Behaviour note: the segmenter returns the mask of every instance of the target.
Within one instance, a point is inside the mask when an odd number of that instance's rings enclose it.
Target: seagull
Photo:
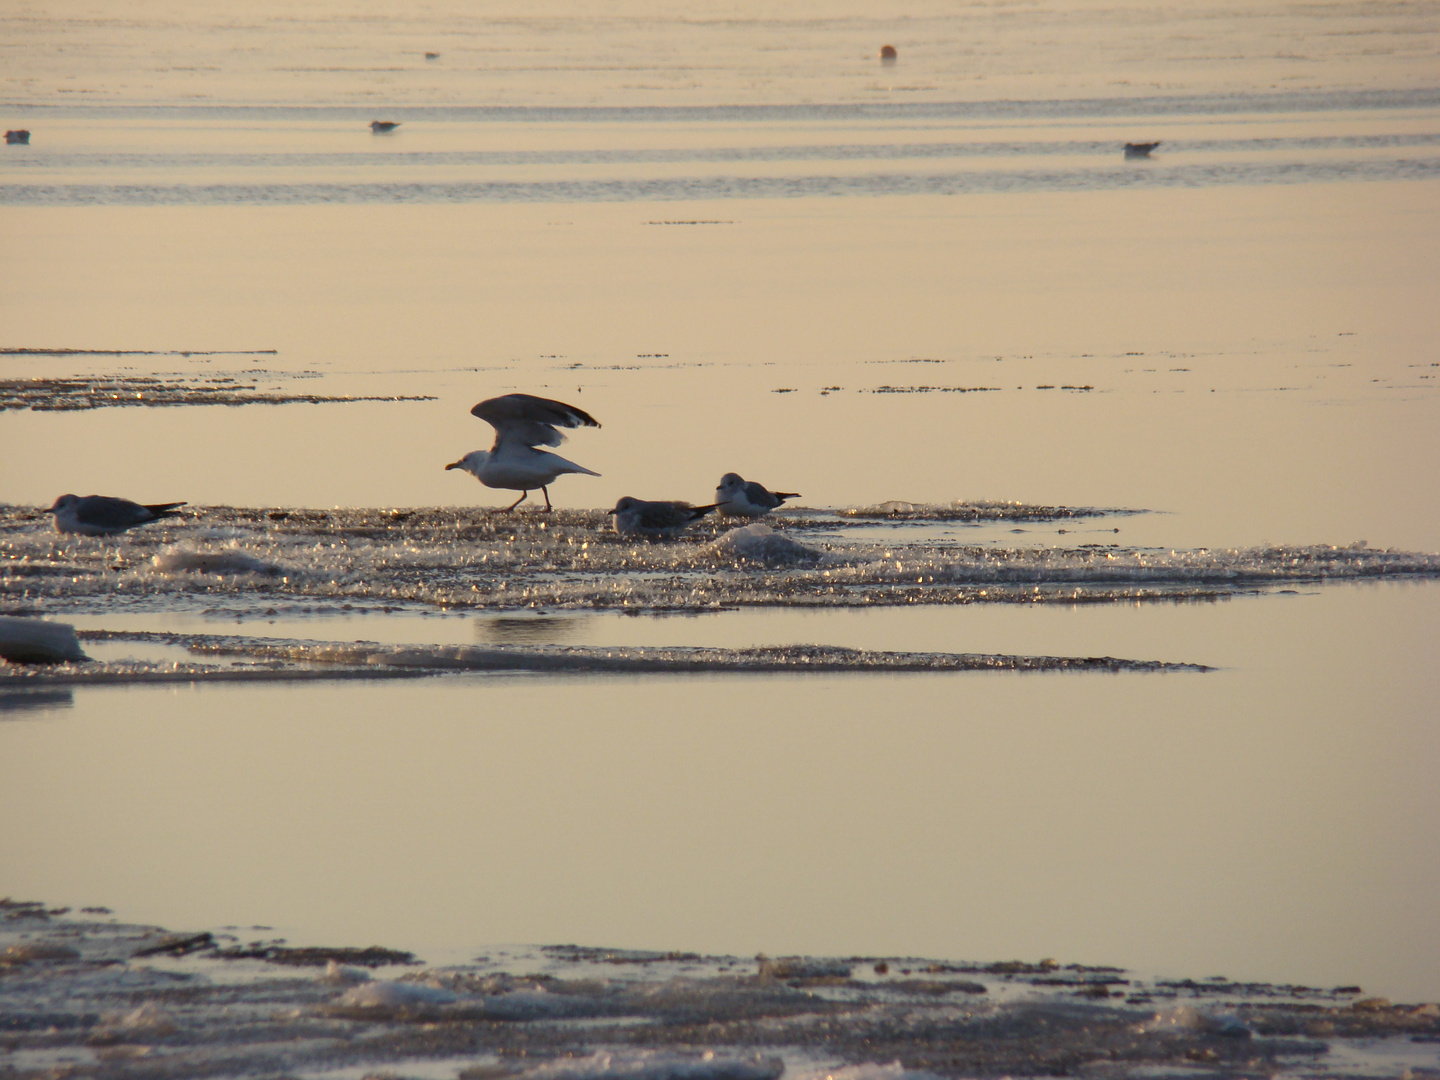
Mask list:
[[[17,129],[5,131],[5,140],[7,144],[14,145],[29,145],[30,131],[26,129]]]
[[[595,476],[601,475],[551,452],[535,449],[539,445],[558,446],[565,440],[558,427],[600,426],[599,422],[582,410],[558,401],[520,393],[485,400],[474,406],[470,412],[496,429],[496,439],[490,451],[473,451],[444,468],[465,470],[489,487],[523,491],[521,497],[503,511],[513,511],[528,495],[529,491],[538,488],[544,493],[547,511],[552,510],[547,487],[561,474],[577,473]]]
[[[1131,159],[1148,158],[1153,151],[1162,143],[1159,141],[1147,143],[1125,143],[1124,148],[1124,158]]]
[[[653,539],[674,537],[692,523],[716,508],[715,504],[698,507],[679,501],[648,501],[627,496],[621,498],[613,509],[606,512],[614,515],[614,531],[623,535],[638,535]]]
[[[373,134],[388,134],[401,124],[399,122],[372,120],[370,126]]]
[[[116,534],[137,526],[175,515],[177,507],[186,505],[183,501],[161,504],[140,504],[121,498],[93,495],[83,497],[66,493],[58,498],[48,512],[54,514],[56,531],[63,533],[72,533],[94,536]]]
[[[800,497],[798,493],[772,492],[758,482],[746,481],[734,472],[723,475],[716,491],[716,504],[720,515],[730,517],[757,517],[765,515],[788,499]]]

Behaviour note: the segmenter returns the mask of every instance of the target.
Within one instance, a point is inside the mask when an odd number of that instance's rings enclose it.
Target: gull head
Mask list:
[[[459,460],[444,466],[445,470],[460,469],[473,475],[478,479],[481,471],[486,464],[490,456],[488,451],[476,450],[467,454]]]
[[[617,514],[622,513],[638,506],[641,501],[629,496],[624,496],[619,499],[614,508],[606,511],[607,514]]]
[[[62,513],[75,507],[81,502],[80,498],[73,494],[64,494],[56,499],[53,505],[49,508],[48,513]]]
[[[732,472],[724,475],[720,481],[717,490],[722,491],[735,491],[744,487],[745,482],[742,477],[738,474]]]

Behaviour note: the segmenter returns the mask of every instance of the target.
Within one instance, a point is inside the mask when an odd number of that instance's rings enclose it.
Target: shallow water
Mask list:
[[[0,352],[0,491],[5,608],[73,622],[103,675],[169,668],[195,683],[0,691],[0,816],[0,891],[181,927],[266,924],[297,941],[391,944],[450,959],[504,940],[777,953],[1062,958],[1164,973],[1351,985],[1399,999],[1436,999],[1435,674],[1440,432],[1437,12],[1413,3],[1239,11],[1204,4],[832,10],[535,8],[503,14],[250,6],[243,18],[149,1],[118,15],[76,4],[0,13],[0,111],[33,142],[0,148],[3,330]],[[831,647],[886,653],[1121,659],[1209,671],[621,675],[456,672],[395,680],[206,686],[202,668],[334,675],[336,646],[382,655],[454,656]],[[510,497],[441,467],[489,440],[469,406],[513,389],[573,400],[605,425],[573,434],[562,453],[605,475],[560,480],[554,515],[489,516]],[[738,553],[709,525],[678,545],[619,545],[598,511],[623,495],[703,501],[729,470],[803,495],[775,528],[816,554],[791,563]],[[186,518],[110,542],[54,537],[40,511],[64,491],[190,502]],[[962,501],[1111,511],[958,521],[934,512]],[[1162,139],[1151,161],[1124,161],[1123,142]],[[890,500],[921,507],[914,515],[848,516]]]

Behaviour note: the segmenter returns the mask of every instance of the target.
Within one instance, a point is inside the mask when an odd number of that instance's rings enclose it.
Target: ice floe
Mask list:
[[[1195,663],[1133,660],[1119,658],[864,650],[835,646],[799,645],[740,648],[526,645],[383,645],[372,642],[315,642],[231,635],[88,631],[86,637],[159,641],[181,645],[198,658],[227,659],[238,664],[120,662],[56,665],[41,670],[0,668],[0,688],[55,685],[182,681],[274,681],[288,679],[388,677],[463,672],[496,672],[676,674],[819,673],[851,672],[892,673],[1004,671],[1204,672],[1210,669]]]
[[[1440,555],[1375,549],[1361,544],[1165,550],[1100,545],[1000,548],[904,538],[904,530],[877,543],[862,538],[867,519],[812,513],[729,530],[711,523],[672,543],[644,543],[612,533],[602,511],[494,515],[472,510],[287,510],[200,508],[192,522],[158,522],[145,534],[119,538],[60,537],[40,526],[36,508],[0,507],[0,600],[11,612],[114,609],[173,610],[221,598],[258,609],[296,599],[446,609],[517,610],[707,611],[740,606],[842,607],[966,603],[1063,603],[1212,598],[1297,583],[1440,575]],[[1064,509],[980,503],[980,509],[1015,516],[1064,514]],[[922,508],[931,520],[944,509]]]
[[[68,662],[82,662],[88,659],[80,645],[73,626],[34,618],[0,616],[0,661],[27,664],[52,664]]]
[[[1415,1064],[1440,1036],[1440,1008],[1365,997],[1359,987],[1320,988],[1206,980],[1165,981],[1111,968],[1044,962],[947,962],[898,957],[748,959],[565,947],[498,949],[467,963],[387,975],[346,987],[312,974],[328,960],[366,950],[296,949],[236,964],[234,938],[220,931],[173,932],[0,899],[0,1071],[13,1076],[113,1077],[442,1076],[478,1080],[872,1080],[1061,1075],[1143,1080],[1160,1075],[1338,1077],[1402,1075],[1394,1061]],[[973,989],[942,992],[953,981]]]

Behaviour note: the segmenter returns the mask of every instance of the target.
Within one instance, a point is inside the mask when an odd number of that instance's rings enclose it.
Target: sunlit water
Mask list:
[[[53,351],[4,355],[0,435],[0,500],[13,505],[6,559],[84,563],[100,587],[50,590],[8,575],[6,605],[69,619],[82,629],[460,646],[836,645],[870,650],[1124,657],[1218,668],[1166,675],[458,676],[398,683],[54,689],[16,701],[0,731],[0,834],[0,892],[115,907],[123,916],[185,926],[267,923],[300,940],[396,945],[446,954],[499,941],[559,941],[701,950],[1064,958],[1184,975],[1352,983],[1399,998],[1436,998],[1435,584],[1276,582],[1188,603],[989,604],[970,594],[869,610],[801,610],[762,574],[743,611],[635,617],[597,609],[574,568],[525,598],[460,598],[483,575],[471,540],[346,551],[205,517],[204,507],[484,507],[511,500],[441,466],[490,439],[469,405],[512,388],[576,401],[605,426],[573,434],[563,453],[605,475],[562,478],[550,492],[559,507],[606,507],[624,494],[706,501],[727,470],[793,491],[815,515],[887,501],[1010,500],[1150,513],[1050,521],[797,526],[801,543],[902,548],[903,572],[867,555],[848,573],[884,604],[915,570],[961,575],[947,544],[1018,556],[1044,584],[1068,550],[1107,544],[1184,579],[1200,550],[1440,550],[1439,249],[1440,119],[1434,11],[1405,5],[1257,14],[1140,4],[1094,13],[1051,7],[809,13],[527,10],[504,16],[255,9],[243,19],[153,4],[119,18],[83,7],[0,14],[4,126],[32,129],[31,145],[0,147],[2,347]],[[67,490],[194,504],[172,536],[51,545],[38,510]],[[273,595],[157,572],[150,560],[173,543],[186,551],[240,547],[307,582]],[[32,379],[105,377],[108,408],[36,410]],[[189,659],[178,644],[87,640],[100,661]],[[215,392],[415,401],[184,405]],[[653,611],[652,581],[685,560],[658,549],[626,585]],[[395,592],[400,566],[443,568],[430,591]],[[735,566],[690,562],[683,574],[738,588]],[[1124,142],[1158,139],[1152,159],[1125,161]]]

